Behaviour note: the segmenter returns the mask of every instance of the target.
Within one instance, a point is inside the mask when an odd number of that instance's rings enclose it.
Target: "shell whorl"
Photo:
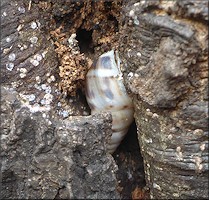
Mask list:
[[[116,53],[116,58],[113,50],[108,52],[101,55],[95,65],[91,68],[87,74],[86,91],[86,95],[87,101],[91,109],[92,114],[104,111],[109,111],[112,115],[112,128],[113,132],[110,140],[108,144],[108,152],[113,153],[116,149],[124,137],[127,132],[129,127],[133,120],[133,104],[131,99],[128,95],[126,91],[125,87],[123,83],[122,74],[120,70],[120,62],[119,58]]]

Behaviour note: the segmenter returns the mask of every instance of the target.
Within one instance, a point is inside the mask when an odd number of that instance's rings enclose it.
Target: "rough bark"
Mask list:
[[[62,100],[58,86],[59,78],[58,57],[55,51],[55,46],[50,33],[56,26],[52,10],[57,11],[56,6],[51,6],[53,2],[47,1],[30,1],[24,0],[12,1],[2,0],[1,5],[1,123],[1,185],[0,194],[1,198],[21,199],[23,198],[38,199],[42,198],[49,199],[72,199],[77,198],[102,199],[119,198],[117,191],[116,171],[117,167],[112,157],[106,154],[106,142],[111,133],[111,116],[108,114],[104,114],[86,117],[82,117],[82,115],[88,115],[89,111],[87,107],[82,95],[74,96],[63,102],[68,106],[67,112],[61,102]],[[66,2],[62,1],[57,6],[65,6]],[[75,1],[70,2],[72,9],[75,5]],[[71,117],[75,115],[80,115],[80,117]]]
[[[117,167],[112,157],[105,153],[106,149],[106,143],[111,134],[111,114],[105,114],[83,117],[74,117],[61,121],[59,119],[53,118],[45,112],[38,112],[32,113],[28,106],[23,106],[19,100],[18,93],[7,88],[2,88],[2,95],[1,104],[2,108],[1,137],[1,179],[1,198],[6,199],[27,199],[72,199],[76,198],[91,199],[102,199],[119,198],[116,189],[117,184],[115,174]]]
[[[117,189],[123,198],[130,198],[131,194],[133,199],[146,198],[141,189],[144,185],[142,161],[136,141],[128,143],[130,138],[134,140],[133,134],[129,135],[123,143],[128,144],[120,147],[113,156],[119,165],[118,176],[116,182],[115,172],[117,168],[111,156],[105,153],[105,143],[110,133],[111,121],[110,116],[106,114],[88,117],[82,117],[90,113],[83,94],[78,94],[73,97],[63,98],[58,86],[60,81],[63,77],[72,80],[73,87],[63,87],[76,89],[81,86],[80,81],[85,79],[84,70],[78,70],[81,64],[84,68],[88,57],[93,60],[106,51],[118,48],[122,64],[126,85],[134,99],[136,121],[140,146],[145,162],[146,181],[152,198],[208,198],[208,184],[207,175],[208,164],[207,105],[208,101],[207,90],[207,62],[208,58],[207,39],[208,6],[206,1],[123,1],[123,12],[121,12],[122,1],[103,1],[35,0],[31,1],[25,0],[12,1],[2,0],[1,5],[1,74],[2,100],[1,168],[2,174],[1,197],[10,198],[118,198]],[[59,66],[65,67],[73,59],[73,75],[60,77]],[[64,69],[62,73],[69,73],[68,69]],[[71,37],[74,33],[78,34],[76,38]],[[71,117],[79,114],[80,117]]]
[[[208,98],[207,94],[208,80],[208,73],[207,69],[208,57],[208,49],[207,45],[208,35],[208,1],[191,1],[132,1],[126,2],[123,6],[123,13],[121,23],[121,36],[120,49],[123,65],[123,70],[126,78],[126,85],[133,94],[135,107],[135,115],[138,131],[138,137],[144,161],[144,165],[147,185],[150,189],[150,197],[154,199],[166,199],[170,198],[181,199],[185,199],[208,198]]]

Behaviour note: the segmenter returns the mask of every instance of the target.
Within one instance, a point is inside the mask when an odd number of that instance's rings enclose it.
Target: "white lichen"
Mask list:
[[[142,54],[139,52],[137,52],[137,56],[140,57],[141,57]]]
[[[160,186],[158,184],[154,183],[153,184],[153,188],[154,188],[160,191],[162,190]]]
[[[35,88],[41,91],[42,89],[40,85],[36,84],[34,84],[34,88]]]
[[[16,59],[16,55],[14,53],[10,53],[12,54],[9,54],[8,59],[10,61],[14,61]]]
[[[18,70],[22,73],[27,73],[27,69],[25,68],[21,68]]]
[[[47,94],[51,93],[51,89],[52,91],[51,86],[47,86],[47,89],[46,87],[45,91]]]
[[[134,10],[130,10],[129,15],[130,17],[134,17],[135,13]]]
[[[47,94],[46,93],[40,103],[43,105],[48,105],[52,102],[53,98],[53,95],[52,95],[48,93]]]
[[[38,40],[38,37],[34,36],[29,39],[32,44],[36,44]]]
[[[35,79],[38,84],[42,83],[41,82],[41,80],[40,76],[36,76]]]
[[[42,55],[38,54],[37,54],[33,56],[34,57],[30,59],[31,64],[35,65],[33,66],[37,66],[41,63],[40,62],[42,59],[43,58]]]
[[[147,110],[146,108],[146,112],[147,116],[148,116],[152,117],[153,115],[154,114],[150,111],[149,107]]]
[[[138,78],[139,76],[136,72],[134,75],[135,78]]]
[[[37,23],[35,22],[31,22],[31,27],[32,29],[36,29],[37,27]]]
[[[35,56],[34,54],[34,59],[40,62],[43,58],[41,54],[36,54]]]
[[[8,36],[6,39],[6,43],[7,41],[9,43],[11,40],[10,36],[9,38]]]
[[[36,97],[34,94],[30,94],[32,95],[28,95],[27,97],[29,101],[34,101]]]
[[[151,138],[146,139],[145,137],[145,142],[148,144],[152,144],[153,142],[152,138]]]
[[[202,151],[206,150],[205,149],[206,144],[204,143],[200,145],[200,150]]]
[[[14,63],[7,63],[6,65],[6,69],[10,71],[12,71],[14,67]]]
[[[177,193],[173,193],[174,198],[175,197],[179,197],[180,195]]]
[[[46,50],[44,51],[43,51],[41,55],[42,55],[42,56],[44,59],[48,51]]]
[[[2,17],[6,17],[7,15],[6,11],[5,13],[4,11],[2,14]]]
[[[27,49],[27,45],[23,44],[18,44],[17,46],[19,47],[21,51],[22,51],[26,49]]]
[[[31,64],[35,66],[38,66],[39,65],[39,61],[36,60],[32,58],[31,57],[30,62]]]
[[[34,94],[26,94],[28,95],[22,94],[20,92],[19,96],[20,96],[22,100],[25,100],[22,102],[28,103],[34,101],[36,97]]]
[[[19,74],[20,78],[22,78],[26,77],[26,74],[22,73]]]
[[[59,110],[59,115],[64,117],[68,117],[69,115],[68,111],[64,110],[60,111]]]
[[[51,93],[51,86],[45,85],[47,84],[42,84],[41,86],[42,90],[43,90],[47,93]]]
[[[152,118],[158,118],[159,116],[157,113],[153,113]]]
[[[174,137],[170,134],[168,136],[169,141],[170,140]]]
[[[31,113],[39,112],[48,111],[50,110],[50,106],[41,106],[37,103],[33,105],[27,104],[28,103],[22,105],[28,108],[29,108]]]
[[[47,79],[47,82],[50,83],[54,81],[55,81],[55,77],[53,75],[51,76]]]
[[[135,25],[139,25],[139,20],[137,19],[137,15],[134,19],[134,23]]]
[[[140,1],[141,5],[142,5],[146,3],[146,0],[142,0]]]
[[[25,8],[23,7],[18,7],[18,11],[21,13],[25,13]]]
[[[203,134],[203,130],[201,129],[195,129],[193,132],[193,134],[198,135],[199,135],[199,136]]]
[[[134,73],[133,75],[133,72],[130,72],[128,75],[129,78],[133,77]]]
[[[13,88],[17,88],[19,84],[16,82],[11,82],[12,89]]]
[[[200,170],[201,172],[203,168],[203,164],[201,164],[202,162],[202,158],[198,156],[195,156],[193,160],[194,161],[196,166],[196,170],[200,172]]]
[[[136,7],[137,7],[141,4],[138,2],[133,5]]]
[[[45,85],[47,84],[42,84],[41,87],[44,91],[45,90],[47,86]]]
[[[181,151],[181,147],[179,145],[176,149],[177,152],[180,152]]]

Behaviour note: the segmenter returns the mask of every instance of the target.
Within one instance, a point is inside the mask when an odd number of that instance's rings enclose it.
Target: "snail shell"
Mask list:
[[[98,112],[107,111],[111,112],[112,116],[112,130],[113,132],[110,140],[107,146],[108,153],[113,153],[119,145],[122,140],[125,136],[129,128],[129,127],[133,120],[133,113],[134,113],[132,100],[128,95],[124,86],[123,81],[122,74],[120,70],[120,60],[117,54],[115,56],[113,50],[108,52],[101,55],[95,65],[89,70],[87,74],[86,91],[86,95],[87,101],[91,109],[91,114],[98,113]]]

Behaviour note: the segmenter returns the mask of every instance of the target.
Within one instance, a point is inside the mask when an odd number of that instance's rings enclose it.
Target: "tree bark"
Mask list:
[[[58,13],[59,7],[62,12],[63,5],[69,11],[74,11],[75,2],[63,1],[52,5],[50,1],[30,1],[24,0],[12,1],[2,0],[1,5],[1,91],[1,152],[0,156],[1,162],[1,182],[0,195],[2,199],[22,199],[26,198],[33,199],[73,199],[77,198],[90,199],[102,199],[119,198],[117,190],[116,173],[117,167],[111,155],[106,154],[106,143],[111,134],[111,115],[104,114],[86,117],[81,115],[88,115],[88,110],[85,101],[78,96],[70,98],[68,102],[68,111],[61,103],[61,93],[58,87],[59,77],[58,57],[55,51],[55,45],[49,32],[57,28],[54,22],[54,13]],[[80,117],[71,117],[75,115],[80,115]]]
[[[208,73],[207,69],[208,57],[208,49],[207,45],[208,35],[208,3],[205,1],[191,1],[132,1],[126,2],[123,6],[123,13],[121,21],[121,36],[120,49],[122,57],[123,69],[127,86],[134,96],[135,115],[138,131],[138,137],[142,154],[143,155],[147,186],[150,190],[150,197],[154,199],[187,199],[208,198],[208,98],[207,94],[208,80]]]
[[[106,143],[111,133],[111,116],[107,114],[85,117],[90,113],[83,94],[77,94],[77,90],[85,79],[84,71],[88,69],[87,62],[87,57],[93,60],[106,51],[118,48],[126,86],[134,100],[135,110],[135,116],[141,152],[143,154],[147,188],[150,188],[150,197],[154,199],[169,199],[208,198],[208,179],[207,175],[208,165],[208,94],[208,74],[207,70],[208,54],[207,40],[208,7],[207,1],[163,1],[159,0],[131,1],[91,1],[47,0],[43,1],[35,0],[19,0],[13,1],[1,0],[1,91],[2,95],[1,104],[2,111],[1,136],[1,198],[96,198],[119,198],[118,190],[123,198],[129,198],[132,190],[132,198],[146,198],[140,187],[144,185],[142,161],[136,142],[128,143],[117,150],[114,155],[116,162],[120,165],[117,179],[115,174],[117,167],[111,156],[106,154]],[[60,81],[64,84],[63,88],[71,89],[67,97],[63,97],[59,85]],[[77,96],[69,96],[74,92]],[[77,33],[76,38],[70,37]],[[88,38],[81,38],[87,34]]]
[[[1,187],[0,194],[2,199],[72,199],[76,198],[87,199],[102,199],[119,198],[116,188],[117,184],[115,175],[117,167],[111,155],[106,154],[106,144],[111,134],[111,123],[112,119],[110,114],[100,114],[86,117],[82,116],[69,119],[61,120],[58,118],[54,118],[44,112],[32,112],[28,107],[24,107],[18,99],[19,95],[16,91],[2,87],[2,95],[1,104],[2,108],[1,135]]]

